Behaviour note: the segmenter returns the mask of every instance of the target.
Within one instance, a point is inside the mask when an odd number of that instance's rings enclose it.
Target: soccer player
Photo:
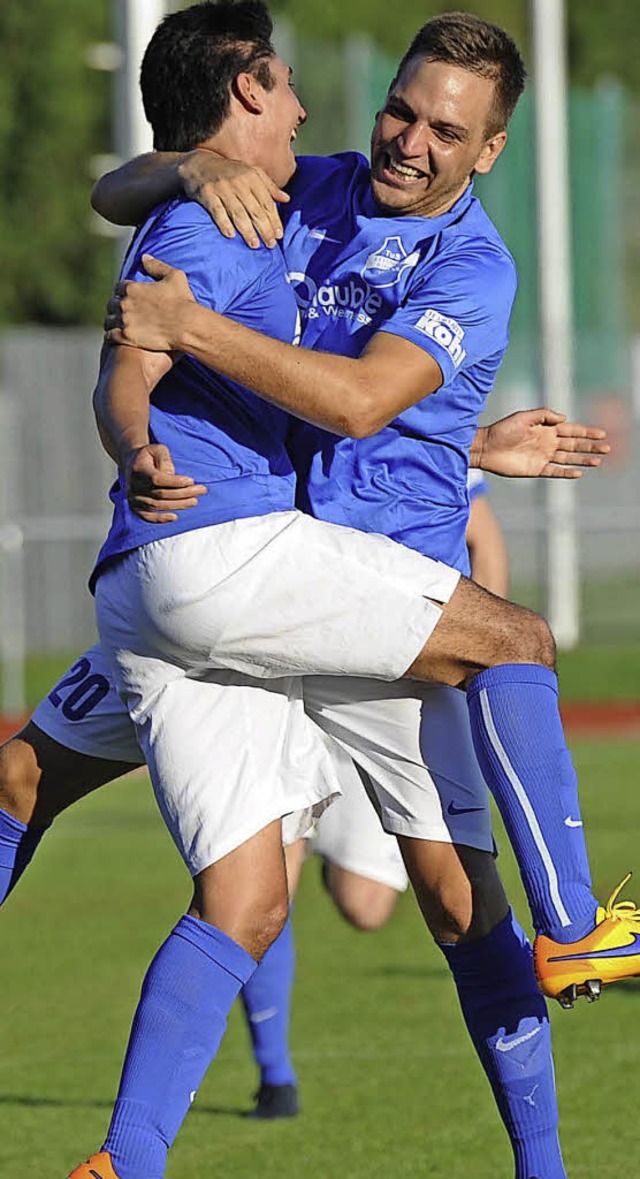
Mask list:
[[[305,319],[304,352],[254,334],[195,304],[184,276],[157,259],[145,260],[155,286],[124,283],[112,301],[107,322],[113,341],[191,354],[315,426],[292,431],[297,471],[305,473],[301,503],[321,519],[379,532],[459,565],[463,562],[468,447],[506,341],[506,327],[513,291],[513,267],[505,248],[472,194],[471,173],[489,172],[506,141],[506,124],[523,85],[524,71],[516,48],[501,30],[463,13],[428,21],[406,53],[373,131],[371,171],[358,156],[301,159],[290,187],[283,250]],[[427,668],[413,666],[408,673],[466,686],[474,744],[515,849],[537,931],[537,968],[543,989],[556,997],[589,991],[595,968],[588,954],[598,952],[598,976],[608,981],[634,973],[640,965],[633,951],[637,916],[599,907],[592,896],[575,777],[559,720],[552,639],[528,613],[472,591],[466,581],[457,588],[429,642]],[[146,161],[133,196],[143,203],[179,188],[186,158],[160,159],[153,175]],[[306,708],[334,737],[340,728],[338,700],[346,685],[321,683],[325,703],[314,701],[312,685],[305,688]],[[500,637],[481,671],[472,647],[485,618],[500,623]],[[365,730],[338,737],[365,768],[370,761]],[[154,514],[154,480],[146,480],[147,495],[136,496],[135,478],[130,484],[133,503]],[[151,452],[143,440],[130,465],[150,461]],[[385,818],[390,830],[403,834],[397,814]],[[171,504],[160,496],[155,502],[158,520]]]
[[[537,1047],[542,1042],[538,1039],[543,1026],[540,1020],[534,1021],[532,1025],[528,1025],[527,1019],[522,1019],[516,1029],[515,1038],[511,1044],[499,1035],[495,1041],[491,1041],[491,1037],[486,1035],[486,1030],[478,1036],[477,1031],[482,1024],[482,1019],[476,1019],[479,1014],[479,1009],[473,1009],[474,1005],[468,1002],[469,996],[463,994],[464,990],[464,980],[470,965],[471,961],[476,969],[480,959],[478,951],[480,947],[476,945],[473,949],[473,954],[469,955],[469,961],[466,955],[455,953],[448,955],[450,960],[455,964],[454,969],[457,973],[458,991],[460,989],[463,1006],[466,1005],[466,1013],[468,1017],[469,1023],[475,1027],[476,1036],[475,1034],[476,1045],[479,1049],[482,1058],[483,1055],[485,1061],[490,1060],[491,1056],[491,1050],[488,1043],[493,1043],[493,1061],[495,1066],[496,1061],[500,1059],[500,1054],[512,1053],[517,1048],[521,1048],[523,1054],[529,1057],[530,1053],[530,1048],[535,1047],[534,1057],[537,1054]],[[455,320],[454,315],[448,315],[442,321],[442,313],[433,308],[427,308],[423,313],[424,317],[414,321],[415,324],[421,323],[424,330],[424,335],[430,335],[436,342],[440,342],[443,347],[455,352],[456,356],[462,365],[464,358],[460,353],[461,338],[464,334],[464,327],[461,331],[461,324]],[[372,251],[363,257],[364,269],[358,272],[361,277],[365,277],[365,281],[370,285],[368,278],[365,274],[365,271],[369,270],[369,278],[374,271],[374,286],[376,276],[375,271],[380,271],[381,282],[377,285],[386,286],[394,286],[396,281],[400,283],[400,274],[395,278],[391,278],[391,282],[384,282],[383,279],[389,279],[389,271],[394,272],[394,268],[401,272],[403,269],[411,269],[411,265],[416,265],[416,259],[413,257],[413,263],[407,261],[407,266],[404,267],[404,259],[411,259],[413,255],[405,250],[401,240],[400,253],[397,252],[398,247],[396,244],[396,249],[390,251],[389,256],[383,249],[376,252]],[[334,291],[326,291],[326,284],[322,296],[318,298],[317,304],[314,306],[314,298],[309,298],[310,307],[309,308],[309,321],[314,315],[317,317],[321,316],[321,309],[323,306],[323,298],[325,307],[334,307],[335,312],[337,307],[342,310],[347,306],[349,310],[353,316],[355,311],[359,309],[365,317],[370,316],[370,309],[375,310],[380,310],[380,303],[376,309],[376,303],[375,298],[366,301],[361,289],[358,296],[357,290],[354,295],[354,305],[349,306],[348,301],[349,295],[345,296],[345,287],[347,284],[343,283],[341,291],[336,284]],[[180,289],[177,301],[173,301],[172,308],[172,312],[177,312],[179,318],[181,312],[190,317],[189,326],[186,330],[186,335],[183,337],[185,342],[180,342],[177,347],[190,351],[192,347],[207,361],[211,361],[212,354],[218,355],[218,342],[219,338],[217,335],[213,341],[211,335],[205,343],[204,347],[200,352],[200,341],[196,340],[196,344],[192,345],[193,335],[191,335],[188,342],[186,342],[187,335],[193,331],[193,327],[194,321],[192,317],[192,308],[185,311],[186,305],[189,300],[189,292],[185,291],[184,285]],[[253,363],[253,378],[257,378],[257,388],[264,393],[265,383],[265,378],[269,396],[275,396],[277,400],[280,395],[272,393],[272,389],[270,385],[270,379],[277,370],[277,379],[278,383],[286,380],[286,370],[282,368],[278,368],[277,354],[276,353],[275,368],[270,367],[273,360],[273,353],[266,354],[265,367],[260,367],[259,374],[254,355],[252,361],[250,354],[243,357],[246,362],[243,372],[243,380],[252,380],[248,375]],[[318,399],[314,400],[314,396],[311,395],[311,401],[310,412],[308,409],[308,414],[314,422],[326,426],[330,426],[336,433],[336,429],[342,429],[344,433],[344,415],[336,420],[336,417],[323,418],[322,413],[318,417]],[[333,225],[329,227],[335,232],[329,232],[325,225],[320,226],[311,222],[311,228],[317,231],[317,235],[322,242],[327,243],[330,237],[334,243],[341,244],[341,238],[334,236],[334,233],[339,233],[338,226]],[[619,921],[619,915],[612,913],[610,917],[603,913],[598,913],[598,923],[600,927],[605,926],[605,929],[599,928],[599,935],[601,939],[602,933],[611,934],[612,926],[614,929],[614,922]],[[537,854],[542,854],[543,863],[543,867],[548,870],[549,868],[549,862],[548,850],[545,846],[545,839],[541,838],[538,842],[535,837],[536,833],[532,825],[532,833],[534,837],[533,842],[536,846]],[[321,484],[324,470],[331,468],[331,456],[328,452],[329,448],[321,443],[318,448],[318,452],[321,452],[321,463],[319,463],[319,469],[321,469]],[[561,1163],[557,1154],[554,1160],[548,1157],[540,1168],[545,1173],[551,1174]],[[566,925],[572,924],[573,928],[571,933],[575,935],[575,925],[576,917],[575,913],[576,907],[575,903],[576,895],[572,895],[572,906],[575,914],[570,918],[565,908],[565,914],[567,918]],[[522,1158],[518,1161],[516,1153],[516,1166],[527,1168],[519,1173],[531,1173],[532,1161],[530,1158],[523,1162]],[[295,384],[295,377],[301,375],[301,370],[304,374],[304,365],[306,361],[302,363],[296,374],[295,368],[297,364],[293,365],[292,359],[290,365],[290,373],[293,379],[292,383]],[[164,347],[158,343],[157,338],[146,335],[144,342],[153,347]],[[303,270],[297,270],[298,277],[302,275],[305,280],[305,285],[309,287],[311,284],[308,280],[311,276],[311,282],[315,282],[315,275],[307,276]],[[153,275],[159,277],[167,272],[162,268],[157,266],[153,270]],[[418,896],[420,893],[420,885],[424,883],[420,875],[420,869],[416,872]],[[343,703],[336,698],[330,702],[334,707],[334,711],[339,713],[339,706]],[[329,369],[329,379],[333,375],[336,379],[339,374],[339,368]],[[136,340],[136,330],[132,330],[128,341],[133,342],[140,342]],[[349,392],[347,379],[341,386],[341,393]],[[306,705],[308,705],[308,709],[314,709],[314,704],[310,703],[309,692],[306,696]],[[219,364],[217,360],[212,362],[218,365],[218,367],[226,368],[226,357],[223,357],[223,363]],[[315,373],[316,377],[321,376],[321,369],[310,369],[311,373]],[[398,168],[394,170],[402,177],[402,170],[403,164],[398,164]],[[234,345],[230,346],[229,351],[237,350],[239,336]],[[485,941],[481,949],[485,951],[489,948],[487,942],[480,938],[481,943]],[[325,684],[323,686],[324,699],[328,698],[328,691]],[[491,953],[495,958],[495,941],[491,945]],[[622,936],[627,943],[629,936],[626,929]],[[574,961],[574,955],[565,954],[566,959]],[[206,329],[203,322],[202,326],[205,332],[209,329],[210,321],[207,321]],[[148,320],[142,331],[150,329],[150,324]],[[503,1090],[509,1086],[504,1086],[504,1074],[502,1068],[502,1083]],[[176,277],[169,272],[170,276],[169,280],[170,284]],[[539,1088],[539,1082],[536,1077],[534,1089]],[[245,339],[244,342],[250,348],[252,347],[251,342]],[[405,176],[410,175],[411,164],[405,173]],[[590,925],[593,929],[593,912],[590,918]],[[358,324],[363,326],[363,319],[358,317]],[[552,881],[552,889],[549,890],[553,892],[555,887],[556,881]],[[305,389],[310,393],[311,389],[309,382]],[[355,290],[350,284],[348,289],[350,293]],[[367,739],[370,733],[365,733],[365,744],[367,744]],[[586,962],[588,969],[593,970],[593,966]],[[335,173],[330,177],[335,183],[336,178]],[[159,336],[163,335],[163,327],[160,327]],[[574,877],[574,883],[579,883],[579,878],[580,874],[578,874],[578,880]],[[529,1073],[527,1077],[528,1081],[532,1080],[532,1075]],[[496,1072],[501,1074],[501,1068],[497,1066]],[[508,735],[508,744],[513,736],[514,735]],[[322,341],[325,346],[326,335],[325,334]],[[555,822],[556,832],[560,824]],[[569,884],[568,893],[572,893],[572,889]],[[534,1047],[530,1042],[535,1039],[536,1042]],[[519,1067],[522,1067],[523,1062],[519,1059]],[[158,328],[157,322],[153,324],[153,328]],[[556,908],[556,917],[561,915]],[[344,199],[340,209],[344,210]],[[437,315],[441,315],[441,321],[437,320]],[[361,760],[365,759],[361,749]],[[384,245],[387,245],[389,239],[385,239]],[[334,295],[334,300],[331,304],[331,295]],[[580,822],[574,816],[573,822]],[[312,483],[312,476],[315,473],[311,473],[311,479],[308,483]],[[534,890],[534,905],[536,901],[535,890]],[[628,926],[632,927],[632,922],[629,920]],[[567,930],[559,930],[560,935]],[[514,1063],[513,1058],[509,1058],[510,1063]],[[405,851],[408,859],[410,858],[410,854]],[[503,746],[504,742],[500,739],[500,745]],[[504,1066],[504,1060],[503,1058],[500,1065]],[[339,182],[336,186],[339,194]],[[351,710],[351,722],[354,717]],[[563,887],[569,882],[563,881]],[[423,902],[423,909],[428,908]],[[437,327],[442,327],[440,331],[436,330]],[[555,901],[552,895],[552,906]],[[380,353],[376,358],[380,361]],[[301,411],[298,403],[297,411]],[[582,884],[586,884],[586,880],[582,880]],[[322,403],[322,393],[319,399]],[[352,430],[352,433],[357,433],[357,430]],[[311,456],[311,466],[314,461]],[[352,702],[347,702],[348,708]],[[532,895],[529,895],[529,900],[532,900]],[[344,742],[352,749],[348,742]],[[286,397],[286,388],[283,395]],[[436,328],[434,328],[434,319],[436,324]],[[317,333],[316,340],[320,337]],[[390,702],[385,702],[386,707]],[[536,816],[536,825],[540,825],[537,821]],[[340,312],[336,312],[337,318]],[[207,347],[209,347],[209,353],[207,353]],[[535,692],[529,694],[535,696]],[[334,725],[334,734],[335,735],[336,730]],[[474,1030],[471,1030],[471,1034],[474,1034]],[[546,860],[545,857],[545,852],[547,852]],[[444,230],[448,227],[444,225]],[[435,315],[430,314],[435,311]],[[322,405],[322,410],[326,407]],[[357,456],[362,459],[362,455]],[[539,681],[539,686],[543,685]],[[546,1140],[548,1146],[548,1136]],[[533,881],[534,885],[538,882]],[[322,388],[322,379],[321,381],[321,390]],[[320,493],[322,496],[322,487]],[[146,505],[149,506],[149,500]],[[490,722],[493,723],[493,717]],[[455,949],[461,949],[460,946]],[[490,1074],[490,1065],[488,1071]],[[454,327],[453,331],[449,330]],[[238,375],[236,370],[235,376]],[[456,333],[455,327],[458,329]],[[223,346],[223,354],[224,352],[224,344]],[[342,455],[344,457],[344,449]],[[336,692],[340,691],[336,688]],[[521,865],[522,863],[522,855],[521,857]],[[311,232],[308,236],[311,237]],[[424,894],[422,894],[422,901]],[[547,1086],[547,1093],[549,1091]],[[512,1099],[514,1095],[512,1092]]]

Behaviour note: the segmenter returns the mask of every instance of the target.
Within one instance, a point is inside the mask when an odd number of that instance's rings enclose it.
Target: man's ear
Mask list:
[[[475,172],[481,174],[485,174],[489,173],[505,146],[507,141],[507,131],[500,131],[489,139],[484,145],[474,167]]]
[[[232,82],[232,92],[236,98],[246,110],[253,114],[259,114],[263,111],[264,95],[263,88],[254,76],[248,72],[240,72]]]

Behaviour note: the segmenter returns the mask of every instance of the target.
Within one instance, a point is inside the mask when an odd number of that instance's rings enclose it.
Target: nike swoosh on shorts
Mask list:
[[[454,802],[450,802],[447,808],[447,812],[451,815],[454,816],[483,811],[484,807],[459,807]]]

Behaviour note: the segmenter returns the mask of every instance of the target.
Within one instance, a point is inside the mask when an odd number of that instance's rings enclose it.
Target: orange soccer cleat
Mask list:
[[[68,1179],[120,1179],[113,1167],[110,1154],[105,1152],[92,1155],[88,1161],[79,1165],[68,1177]]]
[[[605,908],[598,907],[595,928],[579,941],[563,944],[540,934],[534,941],[534,964],[539,987],[546,996],[557,999],[563,1007],[570,1008],[578,996],[585,995],[590,1002],[599,998],[601,986],[640,975],[640,909],[631,901],[616,902],[618,895],[630,878],[630,873],[613,892]]]

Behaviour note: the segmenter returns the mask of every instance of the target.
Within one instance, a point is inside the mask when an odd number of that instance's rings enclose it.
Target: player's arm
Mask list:
[[[466,541],[469,552],[471,567],[471,576],[473,580],[496,595],[507,598],[509,577],[508,554],[500,526],[486,494],[476,494],[471,501],[469,519],[466,536]]]
[[[107,220],[119,225],[137,225],[143,222],[156,205],[182,194],[202,205],[212,218],[224,236],[231,238],[238,232],[250,247],[257,248],[260,240],[272,248],[283,232],[276,202],[288,202],[289,196],[275,184],[262,169],[250,167],[237,161],[227,160],[207,148],[188,152],[153,152],[135,158],[101,177],[95,184],[91,198],[93,208]]]
[[[383,331],[376,334],[358,359],[294,347],[249,329],[195,302],[184,273],[146,255],[142,258],[147,272],[159,280],[152,284],[124,283],[122,291],[109,302],[106,325],[110,341],[156,350],[184,352],[254,391],[273,404],[327,430],[344,436],[365,437],[377,432],[403,410],[439,388],[443,379],[440,367],[430,353],[407,340]]]
[[[149,445],[149,396],[155,384],[172,367],[170,358],[160,353],[139,351],[130,354],[120,347],[105,345],[102,350],[99,376],[93,394],[93,406],[100,437],[106,451],[122,470],[134,451]]]
[[[132,226],[141,224],[155,206],[180,194],[182,187],[179,170],[188,153],[166,152],[152,152],[137,157],[100,177],[94,186],[91,196],[91,203],[94,209],[107,220],[117,225]]]
[[[111,345],[103,349],[99,376],[93,395],[93,404],[99,435],[106,451],[118,465],[132,510],[149,522],[163,523],[177,519],[175,512],[196,505],[198,496],[206,491],[188,476],[176,475],[170,453],[166,446],[151,442],[149,434],[149,398],[157,383],[172,366],[172,357],[162,353],[122,348]]]
[[[439,388],[443,380],[442,370],[430,353],[406,339],[380,330],[357,359],[292,347],[241,326],[196,303],[184,273],[145,255],[144,266],[157,281],[153,284],[129,283],[109,302],[105,326],[112,341],[154,349],[176,349],[187,352],[289,412],[337,434],[359,438],[375,434],[402,411]],[[565,421],[565,416],[545,408],[517,413],[477,432],[470,463],[493,473],[511,476],[579,477],[583,466],[597,466],[608,451],[604,431]]]

